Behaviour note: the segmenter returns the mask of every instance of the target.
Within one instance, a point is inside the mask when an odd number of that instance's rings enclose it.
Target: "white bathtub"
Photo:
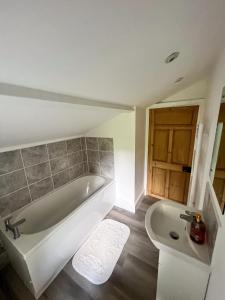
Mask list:
[[[82,177],[54,191],[13,214],[13,218],[12,223],[22,218],[26,219],[25,223],[19,227],[21,235],[18,239],[14,240],[11,232],[5,231],[4,220],[0,221],[0,235],[6,249],[11,262],[15,270],[35,297],[38,298],[79,248],[96,226],[107,214],[112,208],[114,204],[114,182],[99,176],[90,175]]]

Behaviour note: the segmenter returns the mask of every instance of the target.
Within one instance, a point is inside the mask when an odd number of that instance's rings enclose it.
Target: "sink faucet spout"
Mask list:
[[[180,214],[180,218],[186,220],[188,222],[192,222],[193,220],[193,216],[190,215]]]

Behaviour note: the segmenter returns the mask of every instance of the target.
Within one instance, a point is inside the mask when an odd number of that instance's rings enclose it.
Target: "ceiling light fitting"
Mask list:
[[[175,82],[176,83],[178,83],[184,79],[184,77],[180,77],[176,79]]]
[[[174,52],[168,56],[165,60],[165,63],[170,63],[176,59],[179,55],[181,53],[177,52]]]

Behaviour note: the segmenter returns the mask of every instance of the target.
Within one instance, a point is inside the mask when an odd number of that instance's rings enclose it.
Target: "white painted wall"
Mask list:
[[[145,109],[138,107],[136,107],[135,113],[135,203],[137,203],[139,199],[143,196],[144,192],[144,178],[145,156],[145,136],[146,114]]]
[[[198,99],[203,99],[207,98],[208,94],[208,79],[203,79],[205,80],[200,80],[184,89],[180,90],[179,92],[175,93],[168,97],[164,100],[162,102],[176,101],[193,100]]]
[[[225,84],[225,48],[219,60],[216,65],[213,73],[211,77],[211,82],[209,92],[209,96],[206,102],[205,108],[204,125],[204,138],[201,151],[201,156],[200,163],[198,171],[198,180],[197,184],[199,188],[196,195],[196,200],[200,199],[199,200],[198,205],[201,206],[203,202],[204,192],[207,180],[209,180],[209,173],[215,135],[218,114],[219,112],[222,89]],[[225,287],[224,283],[225,273],[225,257],[224,253],[225,249],[225,215],[222,216],[218,205],[215,205],[217,212],[221,218],[222,226],[219,231],[218,234],[214,251],[212,263],[212,275],[209,284],[208,291],[206,299],[209,300],[225,300]]]
[[[116,192],[116,204],[117,206],[133,212],[135,211],[135,111],[133,112],[123,113],[93,129],[87,132],[86,131],[86,136],[101,137],[109,137],[113,138],[114,142],[114,156],[115,170]]]
[[[94,107],[65,103],[42,100],[6,96],[0,95],[0,150],[5,151],[11,149],[14,147],[30,145],[62,139],[80,135],[103,122],[112,118],[121,113],[121,110],[98,107]]]

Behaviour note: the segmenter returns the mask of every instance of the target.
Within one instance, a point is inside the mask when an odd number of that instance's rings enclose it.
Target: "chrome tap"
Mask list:
[[[6,231],[10,230],[13,234],[14,239],[16,239],[20,237],[20,232],[18,226],[22,224],[26,221],[25,218],[23,218],[12,224],[11,224],[10,220],[12,219],[12,216],[9,217],[4,220],[5,225],[5,229]]]
[[[192,212],[187,210],[186,209],[185,214],[180,214],[180,218],[186,220],[188,222],[192,222],[195,215],[195,212]]]

